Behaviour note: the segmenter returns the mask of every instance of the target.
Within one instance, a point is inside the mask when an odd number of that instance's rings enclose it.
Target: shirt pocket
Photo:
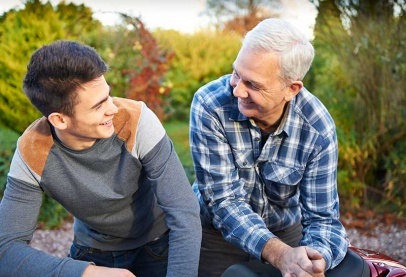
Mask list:
[[[267,197],[270,202],[284,208],[288,207],[297,206],[299,199],[299,184],[302,178],[303,174],[303,170],[271,162],[269,162],[264,165],[262,172],[262,177],[264,181],[265,192]]]
[[[239,170],[249,169],[254,167],[253,150],[252,149],[242,148],[231,147],[234,158],[234,161],[236,168],[241,169]]]

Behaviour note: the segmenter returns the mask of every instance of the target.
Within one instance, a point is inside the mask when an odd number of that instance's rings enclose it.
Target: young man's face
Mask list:
[[[77,92],[77,96],[79,100],[78,104],[74,107],[74,111],[72,116],[65,116],[67,123],[66,129],[61,132],[62,138],[58,132],[58,137],[68,146],[75,149],[82,149],[90,147],[97,139],[108,138],[114,134],[114,128],[112,120],[118,109],[113,102],[110,96],[110,89],[103,75],[102,76],[94,80],[83,85]]]

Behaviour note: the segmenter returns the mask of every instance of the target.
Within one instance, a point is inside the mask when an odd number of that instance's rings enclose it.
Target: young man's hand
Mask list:
[[[262,258],[280,270],[283,276],[301,276],[306,277],[310,276],[317,277],[322,277],[324,274],[326,263],[322,256],[317,250],[304,246],[292,248],[278,239],[274,238],[268,241],[262,252]]]
[[[134,277],[136,276],[129,271],[125,269],[116,268],[100,267],[102,266],[89,265],[87,267],[83,273],[82,277]]]

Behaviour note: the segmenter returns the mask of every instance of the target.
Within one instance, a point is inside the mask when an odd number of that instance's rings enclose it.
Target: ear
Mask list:
[[[63,130],[67,128],[67,120],[66,116],[61,113],[55,112],[53,113],[52,113],[48,116],[48,120],[55,128],[59,130]]]
[[[293,81],[289,87],[287,88],[288,90],[287,94],[285,96],[285,100],[288,102],[292,99],[299,93],[303,86],[303,82],[301,81]]]

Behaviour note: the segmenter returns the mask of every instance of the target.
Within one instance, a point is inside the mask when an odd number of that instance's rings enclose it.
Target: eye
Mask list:
[[[253,90],[258,91],[261,89],[262,88],[260,88],[252,83],[251,82],[247,82],[247,87],[248,87]]]
[[[233,73],[234,77],[239,79],[240,78],[237,72],[235,71],[237,70],[233,70]]]

